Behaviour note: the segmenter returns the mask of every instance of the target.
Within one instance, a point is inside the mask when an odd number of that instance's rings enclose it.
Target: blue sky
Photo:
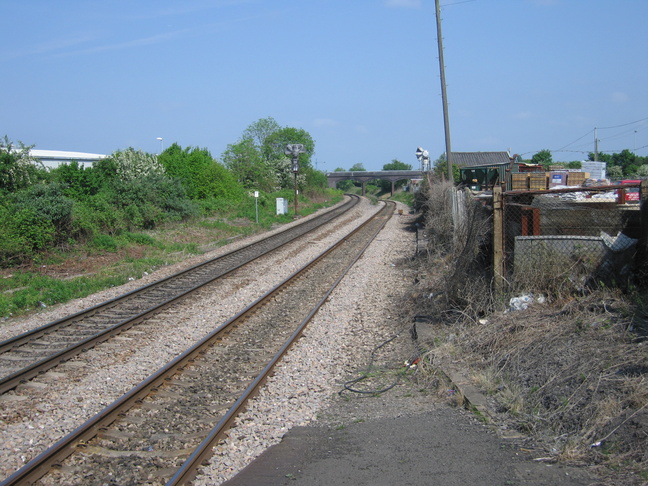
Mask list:
[[[433,160],[445,151],[434,0],[56,0],[2,0],[0,7],[0,49],[2,106],[0,110],[0,135],[42,149],[108,153],[131,146],[155,154],[162,144],[207,148],[216,159],[253,121],[272,116],[279,124],[307,130],[316,142],[314,162],[320,170],[347,169],[357,162],[374,171],[395,159],[417,167],[416,146],[428,149]],[[510,151],[529,157],[543,149],[551,150],[555,161],[583,160],[594,149],[595,127],[601,151],[617,152],[626,148],[648,156],[648,0],[442,0],[442,23],[452,151]]]

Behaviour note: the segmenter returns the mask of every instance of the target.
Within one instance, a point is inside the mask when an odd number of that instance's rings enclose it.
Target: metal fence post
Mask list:
[[[498,295],[502,292],[504,285],[504,246],[503,215],[504,206],[503,201],[502,191],[501,187],[497,186],[493,188],[493,226],[494,268],[494,278],[495,290]]]
[[[639,277],[644,285],[648,279],[648,180],[642,180],[640,187],[640,236],[638,244],[636,265],[639,270]]]

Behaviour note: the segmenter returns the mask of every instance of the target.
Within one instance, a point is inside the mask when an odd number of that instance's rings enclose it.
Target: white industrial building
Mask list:
[[[46,168],[55,168],[64,163],[69,163],[72,161],[76,161],[80,165],[84,167],[90,167],[94,162],[107,157],[106,155],[89,153],[67,151],[45,150],[39,150],[33,149],[29,151],[31,156],[41,161]]]

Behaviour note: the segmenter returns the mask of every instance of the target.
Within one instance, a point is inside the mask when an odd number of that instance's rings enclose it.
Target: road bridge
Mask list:
[[[391,194],[393,197],[396,182],[402,180],[423,179],[423,171],[417,170],[385,170],[383,171],[343,171],[329,172],[326,174],[328,181],[328,187],[335,188],[337,183],[346,180],[350,180],[360,182],[362,186],[362,195],[365,196],[366,186],[366,182],[374,180],[386,180],[391,182]]]

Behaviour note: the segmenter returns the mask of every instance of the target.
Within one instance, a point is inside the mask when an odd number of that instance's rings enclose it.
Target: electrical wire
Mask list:
[[[359,390],[351,386],[362,381],[370,377],[371,374],[374,369],[373,365],[375,358],[375,353],[380,349],[388,344],[398,337],[401,333],[398,333],[374,348],[371,353],[370,362],[366,369],[362,371],[359,377],[344,383],[344,389],[339,391],[338,394],[341,395],[345,390],[361,394],[368,394],[373,395],[383,393],[393,388],[399,384],[400,380],[404,373],[402,369],[397,373],[395,381],[390,385],[379,390]]]
[[[582,136],[571,142],[559,149],[549,151],[553,153],[560,152],[589,153],[593,151],[589,150],[566,150],[567,148],[591,134],[596,130],[604,130],[624,127],[643,122],[648,120],[648,117],[619,125],[604,127],[597,127],[589,131]],[[632,129],[603,138],[599,138],[599,141],[604,141],[613,140],[620,138],[633,132]],[[599,150],[602,153],[616,153],[619,151],[605,150],[606,151]],[[538,153],[536,152],[529,151],[519,155],[526,155],[530,153]],[[644,148],[645,147],[638,147],[632,149],[635,151]],[[645,128],[645,127],[634,130],[636,132]],[[584,145],[581,146],[591,145],[591,141]]]
[[[607,129],[618,128],[630,125],[644,121],[648,120],[648,117],[639,120],[623,124],[614,126],[606,127],[595,127],[598,129]]]
[[[564,149],[577,142],[582,139],[591,134],[594,130],[590,130],[585,134],[572,142],[557,150],[553,150],[552,152],[559,152],[564,151]]]

